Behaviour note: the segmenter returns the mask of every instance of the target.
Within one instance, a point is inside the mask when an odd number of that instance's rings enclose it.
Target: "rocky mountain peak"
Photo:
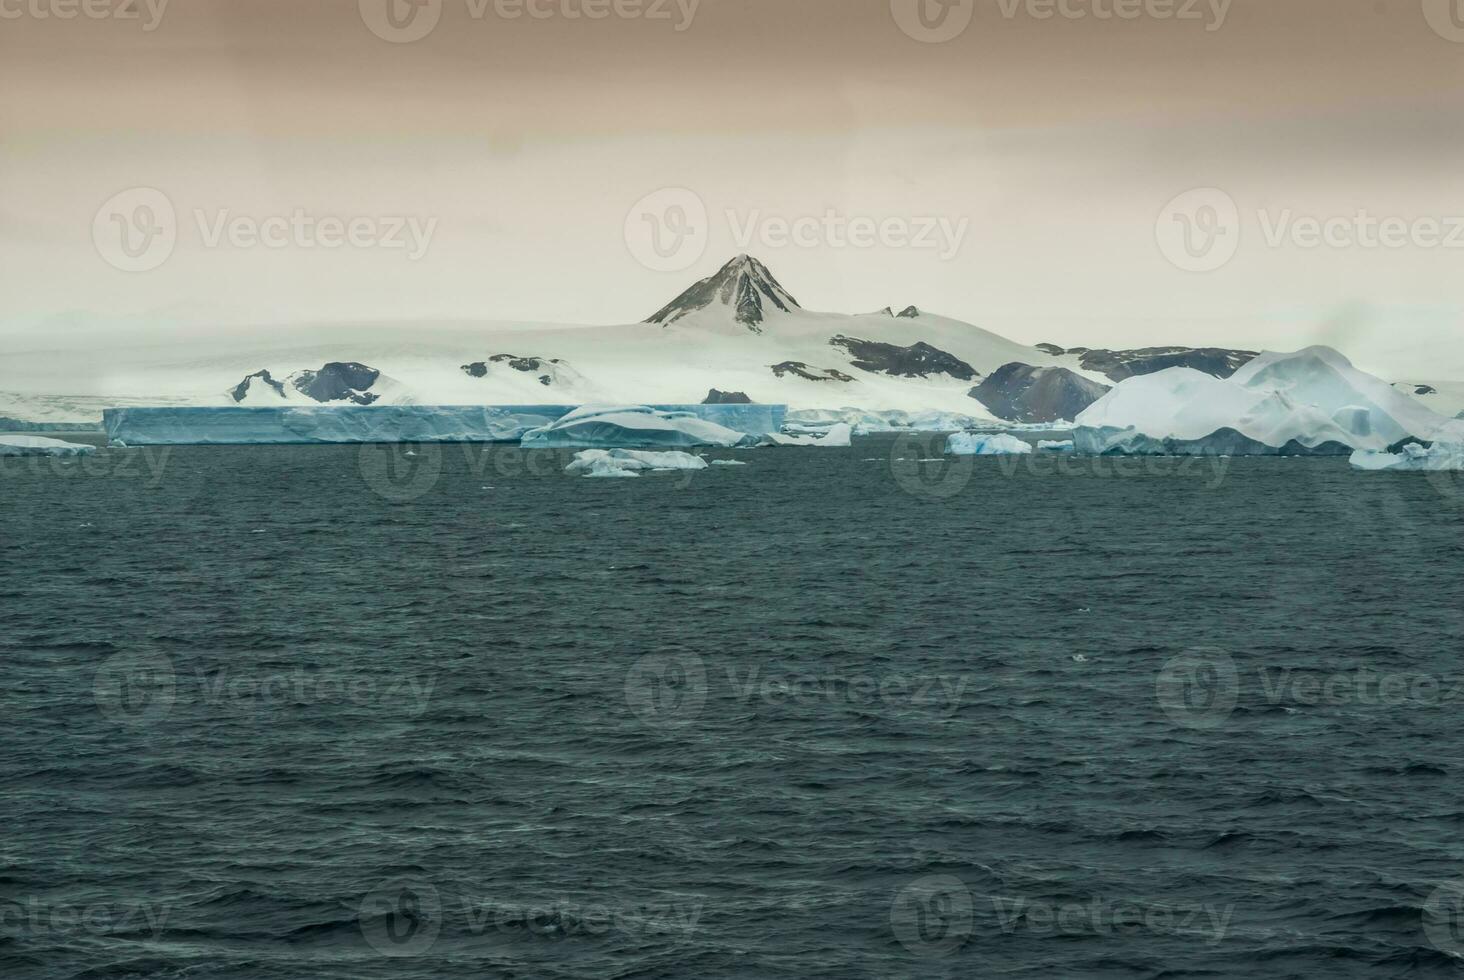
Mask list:
[[[800,308],[796,299],[780,284],[763,263],[745,253],[732,259],[713,275],[693,285],[646,322],[668,326],[689,315],[706,309],[721,307],[730,312],[733,320],[759,334],[770,308],[788,312]]]

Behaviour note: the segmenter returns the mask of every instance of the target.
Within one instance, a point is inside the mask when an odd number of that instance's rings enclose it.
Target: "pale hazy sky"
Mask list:
[[[1286,349],[1327,340],[1374,369],[1429,378],[1464,375],[1464,9],[1451,19],[1452,0],[1177,0],[1116,0],[1138,18],[1107,17],[1114,0],[957,0],[943,22],[933,0],[925,22],[956,36],[934,43],[904,0],[788,0],[513,0],[542,16],[501,17],[496,0],[438,0],[396,23],[431,32],[397,44],[382,0],[170,0],[137,0],[138,19],[115,18],[108,0],[0,0],[0,350],[37,348],[79,323],[109,324],[122,337],[139,322],[259,324],[261,332],[316,321],[468,319],[606,323],[640,320],[737,251],[756,253],[807,307],[847,312],[913,303],[1024,340],[1091,346],[1206,343]],[[176,216],[176,246],[157,269],[123,272],[95,242],[113,232],[108,200],[137,186],[159,190]],[[694,191],[705,250],[673,255],[671,272],[649,267],[625,230],[634,204],[664,187]],[[889,238],[872,248],[838,247],[822,225],[801,243],[778,241],[778,224],[832,214],[839,220],[944,222],[964,234],[918,248]],[[1183,220],[1209,223],[1215,201],[1235,203],[1235,256],[1210,273],[1186,272],[1170,260]],[[229,220],[261,223],[298,212],[309,221],[358,219],[361,246],[323,247],[292,229],[277,249],[229,239]],[[401,218],[432,232],[403,248],[367,247]],[[1164,210],[1174,197],[1200,187],[1225,192],[1193,199],[1187,217]],[[1331,222],[1332,242],[1307,247],[1307,218]],[[1389,248],[1366,220],[1410,223]],[[737,240],[748,221],[762,234]]]

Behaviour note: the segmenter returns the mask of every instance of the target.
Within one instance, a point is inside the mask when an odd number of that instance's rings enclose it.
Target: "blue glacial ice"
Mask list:
[[[948,437],[946,448],[946,455],[968,456],[973,455],[1028,455],[1034,451],[1031,444],[1014,436],[1004,433],[992,434],[970,433],[956,433]]]
[[[232,407],[122,408],[105,410],[104,427],[111,442],[130,446],[169,445],[423,443],[485,443],[516,442],[532,431],[543,429],[579,411],[575,406],[396,406],[374,407],[344,406],[250,408]],[[762,436],[779,430],[786,411],[783,405],[699,405],[695,406],[663,406],[659,410],[687,416],[746,435]]]

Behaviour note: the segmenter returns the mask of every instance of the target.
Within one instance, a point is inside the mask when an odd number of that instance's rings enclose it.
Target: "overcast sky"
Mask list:
[[[918,0],[829,0],[419,0],[422,9],[368,0],[137,0],[130,20],[101,0],[0,0],[0,350],[38,347],[80,323],[104,323],[122,337],[139,322],[239,323],[282,332],[301,322],[453,319],[604,323],[639,321],[738,251],[756,253],[806,307],[848,312],[914,304],[1024,340],[1090,346],[1217,344],[1283,349],[1330,341],[1373,369],[1426,378],[1464,376],[1464,18],[1446,0],[954,0]],[[276,237],[270,248],[249,237],[253,225]]]

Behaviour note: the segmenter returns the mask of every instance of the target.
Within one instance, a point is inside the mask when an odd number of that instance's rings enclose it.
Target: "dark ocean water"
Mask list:
[[[714,453],[749,465],[629,481],[562,477],[565,455],[492,448],[260,447],[106,451],[87,461],[0,463],[0,697],[8,744],[0,760],[0,976],[236,978],[685,977],[1444,977],[1459,973],[1464,867],[1464,488],[1449,477],[1352,473],[1344,460],[972,460],[918,464],[940,441],[882,437],[845,449]]]

